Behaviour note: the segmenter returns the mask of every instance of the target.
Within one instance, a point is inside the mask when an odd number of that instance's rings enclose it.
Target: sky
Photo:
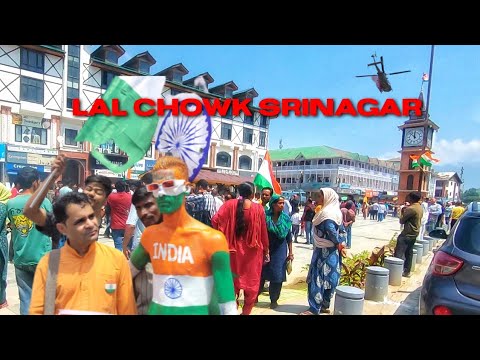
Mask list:
[[[119,65],[141,52],[148,51],[158,61],[151,69],[151,75],[180,61],[189,71],[184,80],[208,71],[215,81],[210,87],[234,80],[240,91],[254,87],[259,95],[255,100],[255,105],[263,98],[315,98],[340,100],[348,97],[354,104],[363,98],[373,98],[382,103],[388,98],[394,98],[399,104],[403,98],[418,98],[422,85],[422,75],[430,71],[431,45],[213,45],[122,45],[126,52],[119,61]],[[464,189],[480,188],[480,131],[480,62],[480,46],[436,45],[434,50],[429,109],[430,117],[440,128],[434,137],[433,150],[440,162],[433,167],[437,172],[454,171],[460,175],[463,166]],[[284,148],[325,145],[347,151],[384,159],[398,157],[401,146],[401,131],[397,128],[408,118],[391,116],[383,117],[296,117],[292,115],[286,118],[280,116],[270,122],[268,149],[278,149],[281,139]],[[393,91],[386,93],[380,93],[370,78],[355,78],[356,75],[375,74],[374,68],[368,66],[374,53],[384,58],[386,73],[408,70],[412,72],[389,76]],[[426,101],[428,92],[428,83],[424,83],[423,89]]]

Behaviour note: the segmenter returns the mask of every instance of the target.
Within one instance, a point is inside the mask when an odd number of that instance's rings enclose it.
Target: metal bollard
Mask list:
[[[371,266],[366,268],[365,294],[365,299],[368,300],[383,302],[388,293],[389,274],[389,270],[385,268],[376,266]]]
[[[417,250],[415,249],[413,249],[412,261],[411,266],[410,272],[414,272],[416,267],[417,255]]]
[[[420,264],[422,263],[423,249],[423,244],[419,243],[415,243],[414,245],[414,249],[418,251],[417,252],[416,264]]]
[[[363,311],[364,298],[365,292],[361,289],[349,286],[337,286],[335,292],[334,315],[362,315]]]
[[[431,243],[427,240],[419,240],[418,242],[422,244],[423,246],[423,250],[422,257],[423,257],[427,255],[428,255],[429,247],[429,243]]]
[[[404,260],[399,258],[393,257],[386,257],[384,261],[384,267],[388,269],[389,271],[389,285],[396,286],[400,286],[402,281],[402,275],[404,267]]]

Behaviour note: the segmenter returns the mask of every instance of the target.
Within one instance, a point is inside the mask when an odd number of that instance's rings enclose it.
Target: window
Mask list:
[[[173,82],[182,83],[183,77],[183,75],[179,72],[174,70],[173,72],[172,70],[172,80]]]
[[[224,152],[221,152],[217,154],[216,161],[216,166],[227,167],[231,167],[231,157],[228,153]]]
[[[65,128],[65,145],[76,146],[78,146],[78,144],[75,140],[76,136],[77,136],[78,130],[70,129]]]
[[[43,81],[27,77],[21,76],[20,85],[21,87],[20,100],[23,100],[36,103],[43,105],[44,101],[44,85]]]
[[[325,159],[325,164],[328,165],[326,164],[331,164],[332,162],[332,160],[330,159]]]
[[[222,123],[221,132],[221,139],[230,140],[231,140],[232,129],[232,125],[230,124],[226,124]]]
[[[268,118],[266,116],[262,115],[260,119],[260,127],[264,127],[265,129],[268,125]]]
[[[258,169],[259,171],[262,164],[263,160],[264,159],[260,158],[258,160]]]
[[[252,159],[249,157],[245,155],[239,157],[239,168],[243,170],[251,170],[252,168]]]
[[[264,147],[266,146],[266,133],[264,132],[260,132],[259,137],[259,146]]]
[[[114,51],[108,50],[106,50],[105,55],[105,60],[112,63],[117,64],[118,60],[118,56],[117,55]]]
[[[225,118],[229,119],[233,119],[233,110],[232,106],[234,105],[230,104],[229,108],[228,106],[227,114],[226,112]]]
[[[71,56],[76,57],[80,57],[80,45],[69,45],[68,48],[68,55]]]
[[[67,71],[68,77],[68,81],[74,81],[79,82],[80,72],[79,57],[74,57],[69,55],[68,58],[68,73]]]
[[[225,88],[225,98],[232,98],[233,94],[233,90],[230,88]]]
[[[69,87],[67,87],[67,108],[72,108],[72,105],[73,99],[78,98],[79,98],[79,91],[77,87],[77,89]],[[77,85],[78,87],[78,84]]]
[[[36,144],[47,145],[47,130],[40,128],[21,125],[15,125],[15,141],[20,143],[31,144]]]
[[[409,175],[407,178],[407,190],[413,190],[413,182],[414,178],[413,175]]]
[[[28,70],[39,73],[44,73],[44,54],[30,49],[21,48],[21,66],[20,64],[21,69]]]
[[[149,73],[150,69],[150,65],[147,62],[143,61],[140,60],[139,63],[139,70],[140,72]]]
[[[248,129],[244,128],[243,131],[243,143],[249,144],[253,144],[253,131],[252,129]]]
[[[118,76],[115,73],[106,71],[102,71],[102,89],[104,89],[108,88],[108,87],[115,76]]]
[[[253,115],[249,116],[248,116],[244,114],[244,123],[247,124],[253,125],[254,121],[253,119]]]
[[[459,222],[456,229],[455,234],[455,243],[458,248],[470,254],[480,255],[480,242],[478,241],[480,234],[480,220],[476,217],[464,216]]]

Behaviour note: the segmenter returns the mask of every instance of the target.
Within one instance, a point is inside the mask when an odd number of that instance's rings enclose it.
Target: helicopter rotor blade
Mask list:
[[[387,74],[388,75],[392,75],[404,73],[411,72],[411,70],[409,70],[405,71],[395,72]]]
[[[373,74],[371,75],[366,75],[354,76],[358,78],[365,77],[371,77],[376,75]]]

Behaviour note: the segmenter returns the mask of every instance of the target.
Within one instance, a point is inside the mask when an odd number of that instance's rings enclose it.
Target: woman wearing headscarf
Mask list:
[[[251,185],[247,183],[243,183],[238,186],[239,197],[225,202],[220,208],[218,212],[212,218],[212,227],[222,232],[225,236],[228,242],[230,254],[230,264],[234,279],[234,287],[238,306],[238,299],[241,288],[244,294],[244,305],[242,309],[242,315],[249,315],[254,307],[260,283],[263,262],[267,260],[269,255],[268,237],[266,229],[265,216],[264,210],[262,206],[253,202],[253,189]]]
[[[269,294],[271,302],[270,306],[271,310],[277,307],[282,287],[282,283],[286,281],[286,269],[288,260],[293,260],[292,244],[291,223],[290,217],[283,212],[284,204],[284,198],[278,195],[273,195],[269,202],[269,210],[266,211],[266,222],[269,241],[270,257],[270,261],[264,265],[262,272],[262,279],[259,290],[259,294],[264,286],[266,280],[270,280],[269,289]]]
[[[321,211],[318,212],[313,219],[313,228],[314,248],[307,278],[309,309],[301,314],[304,315],[317,315],[320,313],[329,313],[330,300],[339,281],[341,272],[340,265],[339,249],[340,245],[339,236],[339,230],[342,223],[342,214],[340,210],[339,197],[337,193],[331,188],[322,188],[319,195],[318,204],[322,206]]]
[[[6,227],[6,203],[11,196],[11,192],[0,182],[0,309],[8,306],[6,299],[7,276],[8,260],[8,245]]]

